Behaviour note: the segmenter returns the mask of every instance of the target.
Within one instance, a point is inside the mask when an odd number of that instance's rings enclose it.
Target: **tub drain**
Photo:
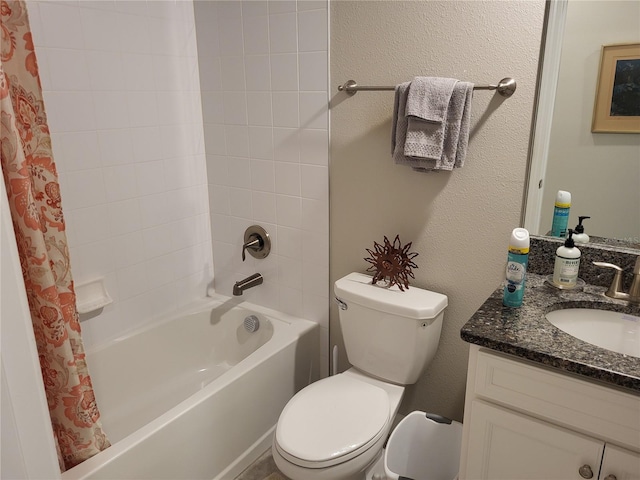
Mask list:
[[[256,332],[259,328],[259,320],[257,316],[253,315],[248,315],[244,320],[244,327],[247,331],[251,333]]]

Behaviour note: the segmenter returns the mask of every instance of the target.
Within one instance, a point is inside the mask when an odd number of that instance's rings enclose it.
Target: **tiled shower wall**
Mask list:
[[[246,300],[316,321],[321,325],[323,374],[327,374],[329,285],[328,274],[328,32],[328,1],[195,1],[195,8],[200,72],[215,272],[215,291],[230,296],[234,282],[259,271],[265,278],[264,284],[244,293]],[[253,224],[260,224],[270,233],[273,243],[272,254],[265,259],[257,260],[249,256],[244,263],[241,258],[244,229]]]
[[[103,276],[114,302],[99,315],[83,322],[83,337],[87,346],[115,337],[138,324],[176,309],[195,298],[204,298],[213,274],[203,135],[193,6],[191,2],[157,1],[32,1],[27,2],[41,75],[55,159],[59,171],[74,277],[77,284]]]

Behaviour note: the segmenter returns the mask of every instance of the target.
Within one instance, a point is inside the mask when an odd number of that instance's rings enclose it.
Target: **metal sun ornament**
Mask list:
[[[374,249],[365,249],[372,257],[363,259],[372,265],[366,269],[367,272],[375,272],[371,284],[375,284],[379,281],[386,281],[388,288],[397,285],[401,291],[409,287],[409,277],[416,279],[411,269],[419,267],[412,260],[419,255],[414,252],[408,252],[413,242],[410,242],[403,247],[397,234],[392,244],[385,235],[383,246],[374,241]]]

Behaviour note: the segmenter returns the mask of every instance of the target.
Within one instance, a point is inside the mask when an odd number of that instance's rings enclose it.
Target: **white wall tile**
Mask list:
[[[163,161],[158,160],[156,161],[143,162],[135,165],[138,191],[141,196],[149,195],[159,193],[166,189],[165,175],[164,170]]]
[[[80,12],[82,28],[84,39],[84,45],[87,50],[120,51],[120,45],[118,40],[114,33],[114,25],[118,25],[117,18],[120,16],[114,12],[103,11],[89,8],[81,8]],[[65,28],[69,27],[70,22],[68,18],[63,24]]]
[[[252,219],[252,199],[251,190],[232,187],[229,188],[230,208],[230,214],[236,217],[240,217],[246,219]]]
[[[120,300],[126,300],[142,293],[147,289],[148,279],[146,268],[144,263],[140,263],[117,271],[118,291]]]
[[[98,144],[100,149],[101,163],[104,166],[108,166],[125,164],[133,162],[133,152],[132,131],[128,129],[115,129],[113,130],[102,130],[98,131]]]
[[[273,138],[272,129],[268,127],[255,127],[249,127],[249,153],[252,158],[263,159],[273,159]]]
[[[302,224],[302,199],[299,197],[282,195],[278,194],[276,197],[277,217],[277,221],[279,225],[297,228],[301,228]]]
[[[303,235],[300,229],[278,226],[278,245],[277,251],[278,255],[295,259],[302,259],[302,241]]]
[[[143,162],[157,160],[162,158],[162,154],[160,138],[160,130],[156,125],[149,127],[144,127],[132,128],[130,131],[130,135],[133,153],[133,160],[136,162]]]
[[[96,129],[96,117],[93,102],[93,94],[89,92],[73,91],[43,91],[48,123],[51,132],[66,132],[89,131]]]
[[[267,15],[262,15],[258,16],[252,15],[243,15],[243,22],[244,50],[244,55],[259,54],[269,54],[269,19]]]
[[[138,193],[136,173],[136,166],[133,164],[120,165],[103,169],[103,174],[106,192],[106,198],[108,202],[112,202],[136,197]]]
[[[86,91],[91,89],[91,84],[89,74],[89,70],[84,50],[51,48],[47,50],[47,61],[49,72],[50,85],[47,86],[53,90],[63,90]]]
[[[55,154],[57,150],[56,147],[60,147],[63,154],[63,159],[62,164],[65,170],[69,171],[98,168],[101,163],[98,148],[98,138],[95,131],[89,131],[85,132],[69,132],[58,135],[53,143]],[[55,157],[56,161],[60,158],[56,154]]]
[[[298,16],[299,28],[298,38],[299,48],[300,52],[319,51],[326,51],[328,42],[327,14],[326,10],[311,10],[309,11],[299,12]]]
[[[276,223],[276,210],[275,195],[274,193],[258,191],[252,191],[252,210],[253,220],[260,222]]]
[[[305,164],[321,165],[328,166],[328,131],[319,129],[317,130],[312,130],[302,129],[300,132],[300,163]]]
[[[275,190],[275,171],[274,162],[270,160],[251,160],[250,166],[251,172],[251,189],[255,191],[274,192]]]
[[[95,111],[95,123],[98,130],[123,128],[127,128],[131,126],[127,109],[126,98],[119,92],[93,91],[93,100]]]
[[[296,0],[268,0],[269,13],[274,14],[292,12],[296,11]]]
[[[300,125],[302,128],[319,129],[328,129],[328,104],[326,92],[300,92],[299,105]]]
[[[231,156],[244,157],[249,157],[249,137],[248,128],[244,126],[237,126],[227,125],[224,129],[225,133],[226,153]]]
[[[120,235],[133,232],[139,229],[141,224],[141,214],[138,199],[136,198],[113,202],[108,205],[109,227],[111,235]]]
[[[273,117],[273,125],[279,127],[298,127],[299,123],[299,96],[298,92],[273,92],[272,95]],[[305,110],[306,115],[307,110]]]
[[[327,92],[327,86],[328,71],[327,60],[327,51],[299,53],[299,68],[300,72],[299,76],[300,88],[301,91],[318,91]]]
[[[290,128],[274,128],[273,132],[274,144],[274,160],[286,162],[292,162],[296,163],[300,162],[301,147],[298,129]]]
[[[247,92],[246,95],[247,104],[248,122],[250,126],[272,126],[272,115],[271,92]]]
[[[124,89],[125,83],[125,79],[121,56],[120,52],[115,51],[91,51],[86,53],[86,62],[88,67],[91,84],[91,89],[98,91],[120,91]]]
[[[66,179],[66,190],[63,192],[65,196],[65,201],[72,205],[80,207],[87,207],[102,204],[106,202],[106,195],[102,172],[99,168],[98,169],[82,170],[70,172],[65,175]]]
[[[118,39],[120,43],[120,48],[121,52],[139,53],[147,55],[152,53],[151,35],[150,33],[148,20],[145,16],[137,15],[119,15],[117,24],[118,34]],[[130,0],[125,2],[117,1],[115,6],[119,7],[129,4],[136,7],[141,11],[147,7],[143,2]],[[116,10],[121,10],[121,8],[116,8]]]
[[[298,56],[294,53],[289,53],[287,54],[283,54],[271,55],[271,83],[273,91],[298,91]]]
[[[247,125],[247,100],[244,92],[225,92],[223,96],[223,113],[224,123],[230,125]]]
[[[296,13],[279,14],[269,15],[270,54],[279,53],[293,53],[297,52],[297,22]]]
[[[68,239],[76,245],[80,245],[99,241],[109,236],[110,231],[107,205],[103,204],[92,207],[72,209],[74,225],[73,233],[75,238],[71,237]],[[68,209],[72,203],[66,199],[66,195],[63,191],[63,201]]]
[[[155,81],[153,67],[153,61],[152,56],[138,53],[125,53],[121,53],[123,76],[126,71],[126,87],[128,90],[141,91],[155,91]]]
[[[301,183],[300,166],[298,163],[280,162],[275,162],[275,189],[276,193],[294,196],[301,196]]]
[[[219,40],[220,56],[235,56],[243,54],[243,29],[240,10],[236,13],[226,15],[222,14],[218,22]],[[221,6],[232,8],[237,7],[231,2],[224,2]]]
[[[226,57],[224,56],[220,58],[221,74],[221,88],[225,91],[242,91],[246,90],[244,63],[244,58],[241,56],[230,56]]]
[[[306,165],[300,165],[301,181],[301,193],[304,198],[308,198],[328,201],[328,168],[324,166]]]
[[[44,93],[48,119],[59,169],[69,242],[73,250],[76,281],[105,275],[115,302],[102,313],[83,324],[86,346],[116,336],[132,326],[202,295],[213,274],[210,247],[209,218],[201,102],[194,36],[195,21],[191,5],[184,2],[56,2],[34,3],[34,35],[46,89]],[[207,148],[227,154],[224,125],[220,123],[208,130]],[[208,73],[206,87],[210,92],[221,88],[220,61],[201,63],[203,75]],[[248,157],[248,133],[245,126],[243,146]],[[209,111],[209,120],[222,121]],[[213,172],[222,177],[223,168]],[[183,261],[183,266],[177,267],[177,260]],[[244,60],[240,58],[241,72]]]
[[[270,59],[268,55],[248,55],[244,58],[246,73],[246,87],[247,91],[270,91],[271,87],[270,74]]]
[[[39,9],[41,20],[40,25],[43,29],[41,33],[42,44],[48,47],[59,48],[76,48],[85,44],[84,42],[79,9],[66,5],[53,2],[39,2]],[[60,27],[64,24],[64,28]]]
[[[228,185],[230,186],[251,189],[251,161],[247,158],[233,157],[229,157],[227,162],[228,180]]]

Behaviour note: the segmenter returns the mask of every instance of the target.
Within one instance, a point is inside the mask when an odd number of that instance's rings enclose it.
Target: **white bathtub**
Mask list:
[[[223,480],[232,479],[269,447],[272,433],[282,408],[295,393],[318,377],[319,341],[318,324],[244,302],[239,299],[219,296],[208,300],[179,316],[158,322],[86,353],[104,429],[112,444],[109,448],[63,474],[62,479],[210,479]],[[260,324],[258,331],[250,334],[242,324],[249,314],[258,317]]]

